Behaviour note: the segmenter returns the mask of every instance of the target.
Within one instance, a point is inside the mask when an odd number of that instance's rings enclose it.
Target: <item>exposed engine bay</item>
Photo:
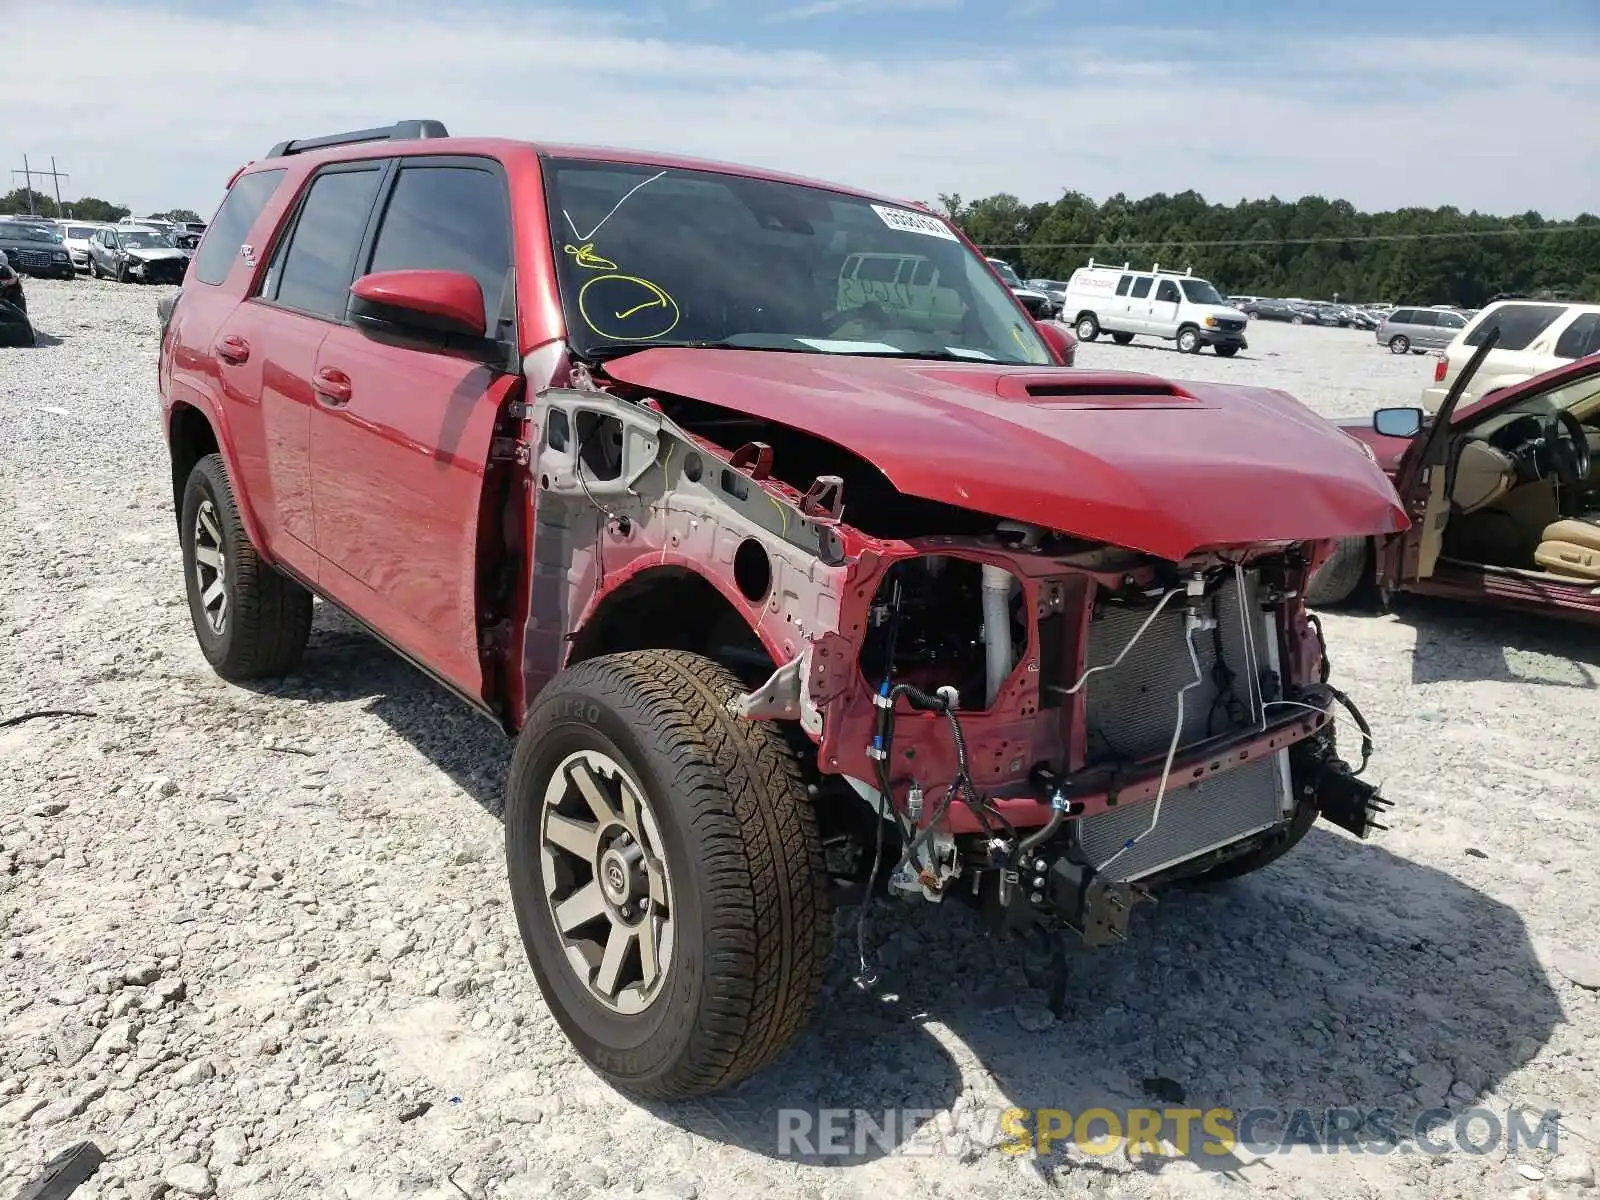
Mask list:
[[[580,370],[571,388],[544,390],[532,410],[539,546],[556,548],[536,585],[525,645],[533,680],[586,653],[614,595],[633,597],[632,621],[650,614],[648,586],[696,571],[740,611],[718,656],[754,667],[736,712],[750,719],[794,723],[829,837],[830,872],[866,888],[938,903],[954,895],[983,909],[1001,928],[1071,930],[1093,947],[1123,939],[1131,912],[1167,881],[1218,872],[1293,844],[1318,815],[1364,838],[1387,803],[1359,775],[1371,746],[1365,723],[1328,679],[1327,651],[1301,591],[1326,544],[1294,542],[1217,548],[1176,561],[898,494],[871,466],[834,445],[685,398],[595,384]],[[1333,711],[1349,706],[1363,740],[1361,765],[1347,765],[1335,745]]]

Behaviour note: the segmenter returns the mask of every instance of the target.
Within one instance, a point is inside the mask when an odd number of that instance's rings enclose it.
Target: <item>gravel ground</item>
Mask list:
[[[1592,1195],[1590,1152],[1600,1129],[1600,975],[1593,950],[1600,900],[1595,881],[1600,654],[1584,631],[1413,601],[1393,615],[1327,618],[1336,675],[1379,732],[1373,772],[1396,802],[1392,831],[1364,844],[1320,826],[1289,859],[1245,881],[1142,911],[1127,947],[1073,959],[1074,1012],[1055,1023],[1027,987],[1014,946],[987,940],[962,911],[917,904],[875,920],[882,980],[871,994],[856,989],[841,949],[819,1018],[797,1052],[737,1093],[712,1103],[651,1109],[623,1100],[577,1062],[539,998],[508,907],[497,812],[509,748],[496,731],[322,605],[302,676],[257,691],[223,685],[197,653],[184,602],[154,384],[156,287],[29,283],[42,346],[0,352],[0,719],[47,707],[85,713],[0,726],[0,1195],[10,1195],[55,1151],[92,1136],[108,1160],[77,1197],[508,1197],[797,1195],[821,1198],[1104,1196],[1450,1197]],[[981,1115],[1008,1106],[1120,1108],[1179,1100],[1195,1107],[1356,1107],[1560,1110],[1560,1152],[1294,1155],[1191,1160],[1064,1151],[1040,1160],[1003,1153]],[[1328,415],[1415,401],[1432,362],[1386,354],[1364,333],[1265,325],[1239,359],[1183,358],[1163,346],[1085,346],[1082,363],[1282,386]],[[931,1110],[975,1134],[927,1154],[928,1137],[866,1144],[847,1161],[798,1163],[780,1152],[776,1109],[817,1105]]]

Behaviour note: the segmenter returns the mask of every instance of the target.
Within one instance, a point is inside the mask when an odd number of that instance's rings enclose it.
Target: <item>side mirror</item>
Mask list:
[[[1049,320],[1036,320],[1035,326],[1040,335],[1055,355],[1061,365],[1071,366],[1075,365],[1075,357],[1078,341],[1076,337],[1067,326],[1057,321]]]
[[[1373,415],[1373,430],[1382,436],[1398,438],[1412,438],[1421,432],[1425,416],[1424,410],[1418,407],[1391,407],[1377,410]]]
[[[390,334],[435,345],[447,344],[452,338],[483,339],[487,337],[487,323],[482,291],[477,281],[465,273],[442,270],[398,270],[370,274],[357,279],[350,289],[349,317],[363,331],[374,334]]]

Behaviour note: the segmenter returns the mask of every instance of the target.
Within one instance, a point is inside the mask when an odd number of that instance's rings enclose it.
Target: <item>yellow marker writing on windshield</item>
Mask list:
[[[585,282],[578,294],[578,311],[587,325],[599,335],[612,341],[645,341],[662,337],[676,327],[682,316],[675,299],[659,285],[639,277],[617,273],[596,275]]]
[[[617,269],[616,264],[594,252],[593,243],[586,243],[580,247],[567,244],[563,247],[564,252],[574,258],[577,265],[587,268],[600,270],[613,271]]]

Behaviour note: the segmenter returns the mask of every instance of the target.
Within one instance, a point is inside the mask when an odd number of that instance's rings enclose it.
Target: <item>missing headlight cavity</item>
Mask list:
[[[909,683],[929,693],[946,684],[958,688],[963,710],[980,710],[988,707],[995,684],[1009,674],[1028,651],[1028,624],[1021,584],[1007,572],[989,567],[991,612],[1004,610],[1007,622],[997,630],[985,627],[985,568],[979,563],[949,556],[924,556],[899,563],[887,573],[874,599],[860,659],[863,676],[876,687],[890,668],[893,683]],[[897,616],[893,603],[896,580],[901,594]]]
[[[735,582],[743,596],[751,602],[762,602],[768,595],[771,585],[771,566],[767,552],[760,542],[752,538],[746,538],[738,547],[735,553],[733,565]]]
[[[595,480],[613,480],[619,477],[622,469],[623,427],[616,417],[597,412],[579,411],[575,418],[581,462]]]

